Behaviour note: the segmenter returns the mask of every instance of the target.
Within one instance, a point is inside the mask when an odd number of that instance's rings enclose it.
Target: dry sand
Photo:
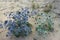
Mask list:
[[[17,38],[13,37],[9,38],[11,37],[6,37],[7,29],[6,30],[2,29],[0,29],[0,40],[33,40],[33,38],[36,38],[38,40],[60,40],[60,25],[59,27],[60,22],[60,18],[55,18],[54,21],[54,27],[55,29],[53,33],[51,33],[47,36],[45,37],[47,38],[38,37],[38,35],[35,35],[35,31],[33,32],[34,33],[29,36],[25,38]],[[21,2],[21,0],[18,2],[0,2],[0,20],[4,21],[5,20],[7,19],[6,16],[3,15],[3,13],[7,13],[8,15],[9,12],[13,12],[18,10],[22,7],[28,6],[29,7],[32,5],[30,3],[32,2],[27,2],[22,0]],[[60,3],[59,0],[55,0],[58,1],[54,3],[57,5],[54,5],[58,8],[54,10],[54,11],[59,13],[60,11],[60,5],[59,7]],[[52,1],[48,0],[43,0],[40,2],[44,2],[42,1],[47,2],[48,1],[52,2],[53,0]],[[33,21],[32,19],[31,21]],[[1,1],[2,0],[0,0],[0,1]],[[33,23],[33,25],[34,25],[34,24]],[[34,31],[34,28],[33,29]]]

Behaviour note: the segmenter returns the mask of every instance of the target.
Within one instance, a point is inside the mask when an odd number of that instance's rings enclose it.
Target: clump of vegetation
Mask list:
[[[28,36],[29,34],[31,34],[32,31],[32,28],[31,27],[32,27],[32,24],[31,24],[28,22],[29,17],[31,17],[34,18],[36,22],[35,24],[36,25],[36,30],[38,34],[42,34],[43,35],[43,34],[46,34],[50,32],[54,31],[54,28],[53,28],[53,21],[52,21],[52,16],[49,13],[51,11],[52,8],[52,5],[49,4],[45,6],[44,10],[42,12],[35,9],[39,8],[39,6],[36,5],[35,3],[32,4],[32,8],[33,10],[31,11],[28,10],[28,8],[26,8],[24,9],[23,7],[22,11],[18,11],[16,13],[13,13],[13,14],[9,14],[9,18],[12,18],[13,20],[6,20],[4,24],[5,24],[5,26],[7,26],[9,31],[8,32],[14,35],[14,36],[19,37],[21,36],[22,37]],[[35,17],[33,17],[34,15]],[[29,14],[29,13],[31,13]],[[36,6],[37,6],[37,7]],[[35,40],[35,39],[34,40]]]
[[[39,25],[38,26],[36,29],[36,30],[40,35],[43,34],[41,35],[46,34],[49,32],[53,32],[54,30],[55,29],[51,26],[54,25],[50,22],[48,22],[51,20],[49,20],[47,21],[45,22],[47,23],[41,23],[43,24]]]
[[[23,37],[28,36],[30,34],[31,34],[32,31],[31,28],[32,25],[28,22],[28,16],[29,12],[28,14],[28,9],[26,8],[24,9],[20,12],[18,11],[12,15],[12,14],[8,16],[14,20],[6,20],[4,24],[5,24],[6,27],[7,25],[9,32],[8,30],[9,35],[10,33],[17,37],[21,37],[19,36]]]
[[[44,34],[48,34],[49,32],[53,32],[54,30],[53,26],[54,24],[52,18],[49,14],[47,14],[44,12],[41,13],[40,12],[37,16],[36,20],[38,24],[35,25],[37,25],[36,28],[36,32],[37,30],[38,34],[43,35]]]

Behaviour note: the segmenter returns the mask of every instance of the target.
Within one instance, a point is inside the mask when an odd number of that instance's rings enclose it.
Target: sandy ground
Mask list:
[[[6,30],[2,29],[0,29],[0,40],[33,40],[33,38],[36,38],[38,40],[60,40],[60,18],[55,18],[54,21],[54,32],[49,34],[49,35],[45,37],[47,38],[37,37],[39,36],[35,34],[35,31],[29,36],[25,38],[17,38],[13,37],[9,38],[11,37],[6,37],[7,29]],[[5,13],[9,14],[7,13],[12,12],[19,10],[22,6],[23,7],[28,6],[29,7],[32,5],[30,3],[32,2],[27,2],[22,0],[21,2],[21,0],[18,2],[1,2],[1,0],[0,1],[0,20],[4,21],[5,20],[7,19],[6,16],[2,15]],[[55,0],[58,1],[54,3],[56,4],[55,7],[57,7],[54,11],[58,13],[60,12],[60,4],[59,0]],[[49,1],[47,2],[52,2],[54,0],[51,1],[47,0],[43,0],[38,2],[44,2],[42,1],[46,2]],[[32,24],[34,25],[33,22]],[[32,19],[31,21],[33,21]],[[33,29],[34,31],[34,28]]]

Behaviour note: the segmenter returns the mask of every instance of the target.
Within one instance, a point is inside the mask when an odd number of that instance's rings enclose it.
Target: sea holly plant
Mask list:
[[[35,24],[36,26],[35,25],[37,33],[43,35],[44,34],[48,34],[50,32],[54,31],[53,24],[54,26],[53,19],[53,13],[51,12],[52,8],[52,4],[49,4],[49,3],[45,5],[46,6],[41,8],[44,10],[39,11],[35,9],[31,11],[33,12],[31,14],[36,16],[34,18],[36,22]],[[33,7],[34,9],[34,4]],[[33,17],[33,16],[32,15],[32,17]]]
[[[50,13],[46,14],[45,12],[42,12],[38,14],[36,18],[36,22],[39,24],[36,24],[36,31],[37,31],[39,35],[43,35],[44,33],[44,35],[50,33],[48,32],[53,32],[54,31],[53,24],[54,26],[53,19],[52,15],[48,14]]]
[[[30,33],[31,35],[32,30],[31,29],[32,25],[28,22],[28,15],[29,13],[28,8],[24,8],[26,9],[22,9],[21,11],[17,11],[16,13],[12,14],[13,13],[9,14],[9,18],[12,18],[14,20],[6,20],[4,23],[5,26],[8,27],[8,31],[9,29],[7,36],[12,34],[17,37],[21,37],[19,36],[23,37],[28,36]]]

